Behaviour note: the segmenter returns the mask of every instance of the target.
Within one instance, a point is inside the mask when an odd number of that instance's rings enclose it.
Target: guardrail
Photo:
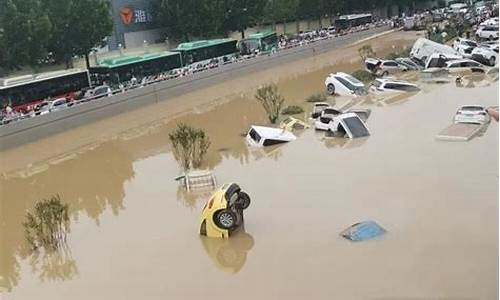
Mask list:
[[[113,96],[105,97],[90,101],[86,99],[80,104],[76,103],[68,108],[51,112],[47,114],[29,118],[18,122],[14,122],[0,126],[0,150],[5,150],[85,124],[153,103],[157,103],[193,90],[208,86],[214,83],[241,76],[251,72],[267,69],[294,60],[329,51],[360,39],[389,30],[388,25],[329,39],[321,40],[305,45],[288,49],[271,54],[259,56],[246,60],[239,61],[185,76],[157,82],[122,92],[121,90],[116,90]]]

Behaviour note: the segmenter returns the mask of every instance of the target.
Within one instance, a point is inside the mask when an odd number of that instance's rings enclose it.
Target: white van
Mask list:
[[[461,58],[460,54],[450,46],[445,45],[423,38],[419,38],[414,44],[409,55],[421,61],[426,61],[428,57],[429,57],[433,54],[438,53],[447,56],[453,56],[459,58]]]
[[[257,126],[252,126],[246,136],[247,143],[251,146],[258,146],[256,147],[269,146],[288,142],[296,140],[296,136],[292,133],[283,129],[269,127]]]

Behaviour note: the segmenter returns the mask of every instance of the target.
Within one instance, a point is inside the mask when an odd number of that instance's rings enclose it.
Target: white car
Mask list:
[[[476,32],[476,36],[479,38],[492,40],[500,38],[499,37],[499,26],[497,25],[487,25],[485,26],[480,26],[479,28]]]
[[[409,92],[414,92],[419,90],[418,86],[409,82],[402,80],[398,80],[387,78],[377,78],[372,84],[370,88],[373,92],[377,94],[384,93]]]
[[[474,73],[484,73],[485,71],[482,65],[476,61],[468,59],[461,59],[459,60],[452,60],[448,61],[445,63],[445,67],[449,72],[450,74],[457,73],[471,72]]]
[[[471,54],[472,59],[483,64],[491,66],[495,66],[495,65],[498,61],[498,51],[496,51],[486,46],[479,46],[472,51],[472,56]]]
[[[351,96],[366,95],[366,88],[364,84],[360,81],[354,77],[348,74],[341,72],[337,72],[329,75],[325,80],[325,85],[327,89],[328,94],[333,95],[335,94],[345,96]]]
[[[364,137],[370,135],[365,123],[361,120],[357,114],[353,112],[349,112],[347,113],[343,113],[336,116],[332,119],[326,118],[321,118],[317,121],[315,125],[316,129],[328,131],[333,132],[336,136],[352,138]]]
[[[288,131],[283,129],[267,127],[259,126],[252,126],[247,134],[246,139],[247,143],[251,146],[261,147],[264,146],[269,146],[284,143],[296,140],[296,136],[292,133]]]
[[[408,69],[407,67],[400,64],[393,60],[384,60],[373,58],[367,58],[365,61],[366,70],[378,76],[386,76],[397,73],[407,71]]]
[[[475,105],[467,105],[459,108],[454,118],[454,122],[457,123],[483,124],[484,124],[490,121],[490,117],[487,111],[483,106]]]
[[[457,38],[453,43],[453,48],[460,54],[465,57],[471,57],[473,49],[477,47],[479,45],[475,42],[467,39],[461,38]]]
[[[102,86],[98,86],[93,89],[87,91],[85,94],[84,98],[99,98],[108,96],[112,96],[112,91],[110,87],[106,85],[100,85]]]
[[[35,109],[34,112],[35,115],[44,115],[50,112],[60,110],[68,107],[68,102],[66,98],[59,98],[54,100],[48,101],[44,101],[39,104]]]

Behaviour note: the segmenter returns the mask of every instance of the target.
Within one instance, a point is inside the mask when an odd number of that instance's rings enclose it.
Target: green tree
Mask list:
[[[34,66],[40,63],[40,60],[46,57],[47,53],[46,48],[50,39],[51,29],[51,22],[40,0],[1,0],[0,5],[0,64],[4,70],[12,70],[24,65],[29,65]]]
[[[281,109],[285,100],[281,95],[278,90],[277,86],[274,84],[270,84],[262,87],[257,90],[255,97],[261,104],[265,110],[271,123],[274,124],[276,123],[280,115]]]
[[[53,26],[49,49],[56,61],[66,63],[67,67],[71,67],[73,57],[75,56],[87,58],[89,52],[95,47],[104,45],[104,38],[110,34],[112,30],[112,20],[110,14],[109,2],[104,0],[44,0]]]

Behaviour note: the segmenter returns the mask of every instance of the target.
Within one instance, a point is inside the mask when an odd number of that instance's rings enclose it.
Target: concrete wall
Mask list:
[[[245,75],[251,72],[259,71],[292,61],[308,57],[337,48],[345,46],[353,42],[388,30],[387,26],[366,31],[360,32],[278,52],[272,55],[258,57],[254,59],[222,66],[218,68],[184,77],[162,82],[109,97],[100,99],[63,110],[5,125],[0,126],[0,150],[11,148],[73,128],[134,109],[145,105],[167,100],[173,97],[229,79]]]

